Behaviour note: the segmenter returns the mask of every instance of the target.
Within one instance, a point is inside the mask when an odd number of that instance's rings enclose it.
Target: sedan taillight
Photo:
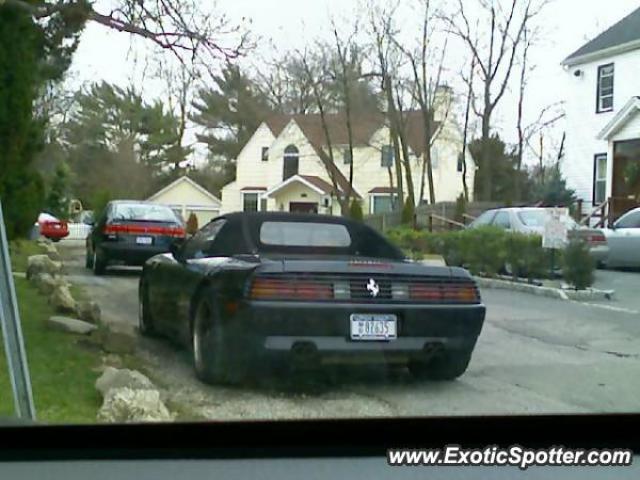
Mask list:
[[[591,233],[586,236],[586,241],[591,245],[600,245],[608,243],[604,234],[600,232],[596,233]]]
[[[311,281],[304,281],[290,282],[282,280],[263,278],[256,278],[251,285],[250,294],[250,299],[263,300],[273,299],[294,300],[328,300],[333,298],[333,290],[331,285],[323,283]]]
[[[136,234],[141,235],[145,234],[150,235],[159,235],[180,238],[185,236],[185,230],[181,227],[148,227],[136,225],[120,224],[112,224],[104,226],[103,233],[106,235],[129,234]]]

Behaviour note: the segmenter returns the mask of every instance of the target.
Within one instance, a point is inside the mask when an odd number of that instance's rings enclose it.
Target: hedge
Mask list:
[[[393,242],[414,258],[418,258],[425,254],[434,254],[441,255],[449,266],[462,266],[468,269],[474,274],[492,276],[505,271],[505,267],[514,277],[539,278],[550,278],[553,264],[555,271],[563,265],[562,252],[542,249],[542,237],[509,232],[493,227],[480,228],[446,232],[432,232],[402,228],[391,230],[387,235]]]

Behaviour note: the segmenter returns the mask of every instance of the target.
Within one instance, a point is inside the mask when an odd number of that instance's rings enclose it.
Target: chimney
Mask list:
[[[449,86],[445,84],[442,84],[436,87],[435,94],[435,98],[434,102],[435,106],[435,120],[440,121],[447,115],[447,111],[450,115],[453,107],[454,97],[453,89]]]

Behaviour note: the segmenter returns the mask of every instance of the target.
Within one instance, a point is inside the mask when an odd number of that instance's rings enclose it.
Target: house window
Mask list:
[[[290,145],[285,148],[283,159],[283,180],[286,180],[291,177],[298,174],[299,164],[299,151],[294,145]]]
[[[262,147],[261,154],[261,160],[264,162],[268,161],[269,149],[269,147]]]
[[[243,192],[243,212],[257,212],[258,208],[259,194],[255,192]]]
[[[389,168],[393,166],[394,156],[394,151],[392,145],[383,145],[381,153],[381,166],[384,167]]]
[[[376,214],[387,213],[393,211],[393,205],[392,198],[391,194],[379,194],[371,196],[371,213]]]
[[[593,202],[594,205],[601,205],[606,199],[606,189],[607,167],[607,154],[598,154],[594,156],[594,179]]]
[[[352,160],[351,152],[348,147],[343,151],[343,162],[346,166],[347,165],[351,164]]]
[[[260,201],[260,210],[263,211],[267,211],[267,198],[261,198]]]
[[[464,168],[464,158],[462,153],[459,154],[457,161],[457,172],[463,172]]]
[[[613,111],[614,81],[614,64],[609,64],[598,67],[597,97],[597,113]]]

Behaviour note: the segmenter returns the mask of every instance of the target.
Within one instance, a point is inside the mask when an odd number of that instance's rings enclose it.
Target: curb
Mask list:
[[[613,300],[615,292],[612,290],[600,290],[592,289],[580,291],[563,289],[550,287],[544,287],[522,283],[517,283],[504,280],[495,279],[473,276],[479,287],[493,289],[501,289],[514,291],[518,291],[535,295],[564,300],[584,301],[601,300]]]
[[[503,280],[473,276],[480,288],[500,289],[523,292],[541,296],[565,300],[569,300],[569,298],[565,291],[556,288],[548,287],[540,287],[533,285],[516,283]]]

